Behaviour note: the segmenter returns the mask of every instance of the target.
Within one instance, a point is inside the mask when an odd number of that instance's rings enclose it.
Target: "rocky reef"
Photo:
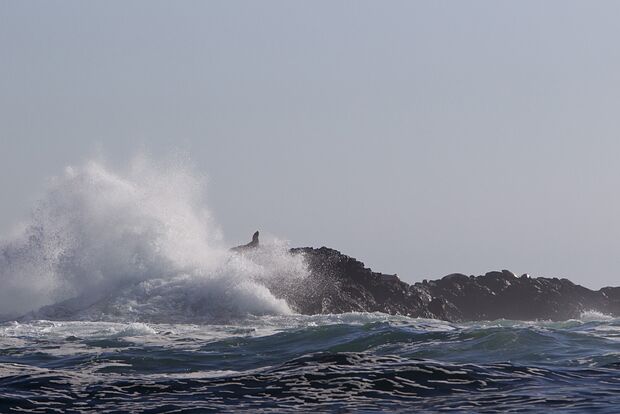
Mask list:
[[[381,312],[454,321],[492,320],[501,318],[519,320],[565,320],[579,317],[584,311],[596,311],[612,315],[620,315],[620,287],[609,287],[594,291],[565,279],[522,276],[518,276],[507,270],[489,272],[480,276],[470,276],[462,274],[451,274],[437,280],[425,281],[410,285],[400,280],[397,276],[373,272],[361,262],[332,249],[322,248],[293,248],[290,253],[304,255],[311,271],[311,276],[302,280],[285,283],[274,283],[270,288],[276,295],[285,298],[293,309],[303,314],[359,312]]]

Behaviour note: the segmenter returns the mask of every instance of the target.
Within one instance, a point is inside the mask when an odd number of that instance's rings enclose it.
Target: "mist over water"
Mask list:
[[[101,163],[92,161],[76,167],[67,167],[62,175],[52,179],[47,190],[32,213],[31,218],[13,237],[2,240],[0,244],[0,313],[4,318],[22,315],[47,305],[62,304],[58,309],[46,308],[44,315],[96,319],[123,319],[166,318],[172,321],[179,319],[231,318],[245,315],[286,314],[292,312],[283,300],[276,299],[260,281],[272,277],[304,277],[307,271],[302,258],[289,255],[285,243],[275,240],[254,252],[242,255],[230,252],[222,237],[222,233],[207,209],[204,179],[180,163],[157,164],[144,158],[136,158],[126,171],[113,171]]]

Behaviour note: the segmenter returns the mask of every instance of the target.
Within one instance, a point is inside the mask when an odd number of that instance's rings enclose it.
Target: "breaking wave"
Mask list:
[[[116,172],[97,162],[90,162],[78,167],[67,167],[62,175],[51,180],[49,187],[28,221],[17,234],[0,242],[0,315],[6,318],[33,312],[32,317],[139,320],[203,318],[232,318],[245,315],[284,314],[292,312],[286,302],[273,296],[263,283],[271,278],[298,278],[306,276],[307,270],[302,257],[290,255],[285,243],[276,240],[249,254],[231,253],[223,242],[221,232],[205,206],[204,180],[182,165],[172,163],[162,166],[138,157],[125,172]]]
[[[595,321],[609,321],[615,319],[612,315],[609,315],[598,311],[592,310],[588,310],[590,311],[585,311],[581,313],[580,318],[580,320],[588,322]]]

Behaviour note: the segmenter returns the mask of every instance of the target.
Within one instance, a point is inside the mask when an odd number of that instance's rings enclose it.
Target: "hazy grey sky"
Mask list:
[[[360,259],[377,271],[397,273],[408,282],[455,272],[474,274],[505,268],[537,275],[566,277],[589,286],[620,285],[620,24],[620,2],[610,1],[350,1],[297,2],[173,1],[4,1],[0,1],[0,233],[25,216],[49,177],[96,155],[120,166],[140,151],[159,159],[172,152],[187,151],[200,171],[209,176],[209,205],[231,243],[245,242],[256,228],[291,240],[292,245],[331,246]]]

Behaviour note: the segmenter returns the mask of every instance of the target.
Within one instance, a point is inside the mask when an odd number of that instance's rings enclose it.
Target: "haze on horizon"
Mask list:
[[[289,239],[294,246],[330,246],[359,259],[378,272],[393,273],[410,282],[457,272],[476,274],[504,268],[537,276],[565,277],[590,287],[620,284],[620,193],[616,187],[620,171],[620,34],[618,2],[548,1],[289,2],[33,1],[0,2],[0,184],[0,235],[28,214],[48,178],[61,173],[64,167],[95,157],[121,167],[140,152],[161,160],[178,153],[188,153],[197,170],[209,176],[208,204],[232,246],[247,241],[255,229]]]

